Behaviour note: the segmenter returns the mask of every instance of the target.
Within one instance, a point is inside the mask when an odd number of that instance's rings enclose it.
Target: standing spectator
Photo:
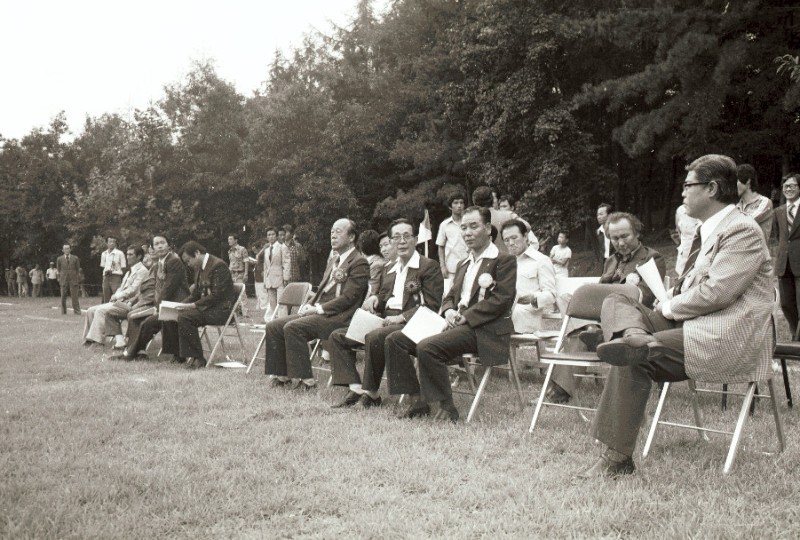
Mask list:
[[[737,166],[737,187],[740,199],[736,205],[742,212],[754,218],[761,228],[767,241],[770,237],[773,221],[773,204],[771,200],[757,192],[758,184],[756,171],[752,165],[748,164],[742,164]]]
[[[596,241],[593,246],[596,257],[602,266],[605,261],[614,251],[606,232],[605,225],[609,214],[613,211],[613,207],[607,203],[602,203],[597,207],[596,218],[599,226],[596,231]]]
[[[102,252],[101,257],[100,265],[103,270],[102,291],[103,303],[109,302],[110,297],[114,294],[121,285],[126,263],[125,254],[117,248],[117,239],[112,236],[107,236],[107,250]],[[80,279],[82,295],[87,296],[84,285],[84,278]]]
[[[20,298],[23,297],[28,296],[28,282],[27,284],[28,274],[26,269],[22,264],[15,269],[16,274],[16,278],[18,290],[18,295]]]
[[[467,257],[468,249],[461,234],[461,221],[465,207],[465,196],[463,192],[455,192],[448,197],[447,205],[451,212],[451,216],[443,221],[439,227],[436,242],[440,267],[444,278],[452,280],[455,274],[457,263]]]
[[[281,229],[278,229],[277,234],[277,240],[279,244],[285,245],[286,234],[285,230]]]
[[[268,245],[265,246],[263,258],[264,264],[264,286],[267,292],[268,301],[269,305],[266,310],[264,316],[265,321],[268,321],[274,310],[278,309],[278,299],[289,280],[290,274],[290,254],[288,248],[277,241],[278,236],[276,227],[269,227],[267,230],[267,239]]]
[[[228,236],[229,252],[228,250],[229,260],[229,268],[234,283],[245,284],[247,278],[249,267],[249,258],[247,248],[238,244],[238,235],[233,233]]]
[[[305,250],[301,243],[297,241],[293,231],[293,226],[286,224],[282,227],[285,234],[284,245],[288,248],[290,256],[290,282],[305,281],[306,274],[305,270],[307,263],[307,255]]]
[[[257,245],[252,246],[252,253],[256,253],[255,259],[249,258],[254,267],[254,287],[257,300],[257,304],[256,309],[261,310],[267,308],[268,302],[266,290],[264,286],[264,248],[259,250]]]
[[[66,314],[66,301],[67,295],[71,295],[73,311],[80,316],[81,312],[78,295],[79,289],[79,275],[81,271],[80,262],[78,257],[71,254],[71,248],[69,244],[64,244],[62,250],[64,254],[57,259],[57,267],[59,278],[61,297],[62,314]]]
[[[5,275],[7,286],[7,290],[8,296],[12,297],[16,295],[16,271],[12,268],[14,267],[10,267],[5,270]]]
[[[518,219],[524,223],[530,232],[532,228],[529,223],[510,210],[499,210],[492,206],[495,193],[492,189],[486,186],[482,186],[475,189],[472,194],[473,204],[480,207],[489,208],[491,215],[491,224],[496,234],[494,238],[494,243],[502,253],[507,253],[507,248],[501,237],[500,232],[503,224],[512,219]],[[539,245],[538,239],[531,233],[528,237],[530,245],[534,246],[534,249],[538,249]]]
[[[562,231],[558,233],[557,244],[553,246],[550,252],[550,257],[554,266],[556,278],[561,277],[569,277],[569,265],[572,253],[570,248],[568,246],[568,233]]]
[[[800,217],[798,217],[798,207],[800,207],[800,173],[790,173],[782,179],[782,190],[787,202],[774,210],[774,218],[778,233],[778,245],[774,270],[779,283],[781,307],[793,335],[797,328],[800,310],[800,242],[796,242],[800,237]]]
[[[57,296],[57,291],[59,290],[58,281],[58,272],[56,269],[54,262],[50,262],[49,267],[46,272],[47,286],[48,296]]]
[[[40,267],[37,263],[34,268],[29,273],[31,281],[32,287],[32,297],[40,297],[42,294],[42,286],[44,279],[44,274]]]

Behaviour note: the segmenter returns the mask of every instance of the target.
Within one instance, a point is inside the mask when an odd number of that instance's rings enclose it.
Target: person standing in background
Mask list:
[[[40,267],[37,263],[34,268],[28,273],[30,277],[32,286],[32,297],[40,297],[42,294],[42,286],[44,279],[44,274]]]
[[[49,267],[46,272],[47,286],[48,296],[57,296],[57,291],[59,290],[58,281],[58,272],[56,269],[54,262],[50,262]]]

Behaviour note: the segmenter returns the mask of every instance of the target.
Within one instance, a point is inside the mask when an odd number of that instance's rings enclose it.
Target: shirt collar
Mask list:
[[[204,256],[203,261],[201,266],[201,270],[204,270],[206,266],[209,259],[210,254],[208,253],[207,252]]]
[[[339,265],[341,265],[343,261],[345,261],[349,256],[355,249],[355,247],[352,247],[345,252],[341,254],[337,254],[339,258]]]
[[[138,271],[142,268],[144,267],[143,263],[140,261],[136,263],[130,270],[131,273],[134,273]]]
[[[471,262],[476,262],[482,259],[495,259],[499,255],[499,251],[496,245],[491,241],[488,246],[482,253],[475,257],[473,253],[470,253],[468,260]]]
[[[535,259],[535,257],[534,253],[538,253],[538,252],[537,248],[536,250],[533,245],[529,245],[524,252],[520,254],[519,258],[521,258],[527,256],[528,258]]]
[[[418,269],[419,267],[420,257],[419,253],[415,250],[408,263],[405,268],[413,268]],[[387,273],[398,272],[402,270],[402,265],[399,256],[394,265]]]
[[[729,204],[712,216],[707,219],[700,227],[701,245],[705,243],[708,238],[714,230],[735,208],[734,204]]]

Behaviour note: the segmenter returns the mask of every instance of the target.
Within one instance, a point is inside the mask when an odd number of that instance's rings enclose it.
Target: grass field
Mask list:
[[[781,456],[765,456],[759,451],[774,448],[775,438],[767,403],[761,403],[748,425],[734,473],[725,479],[720,472],[728,444],[719,435],[706,445],[691,432],[663,430],[648,461],[636,457],[638,474],[619,480],[572,481],[573,474],[591,463],[600,449],[588,437],[588,427],[570,411],[545,410],[534,439],[526,434],[533,407],[520,411],[504,378],[493,380],[479,418],[471,424],[396,420],[395,399],[377,411],[332,410],[328,406],[341,398],[343,390],[323,388],[307,395],[267,387],[261,362],[247,377],[242,371],[210,369],[191,372],[163,360],[128,363],[109,360],[110,348],[84,349],[80,341],[81,317],[59,314],[52,299],[11,299],[0,311],[0,538],[481,538],[753,538],[796,538],[800,533],[800,511],[794,497],[799,482],[798,411],[788,410],[779,389],[788,448]],[[720,413],[717,397],[704,399],[706,421],[722,420],[732,427],[736,410]],[[677,386],[667,412],[689,417],[685,385]],[[533,399],[542,381],[537,371],[529,370],[524,378],[527,395]],[[603,387],[586,381],[582,387],[585,402],[594,401]],[[465,417],[469,399],[459,396],[456,402]],[[792,381],[800,389],[796,370]]]

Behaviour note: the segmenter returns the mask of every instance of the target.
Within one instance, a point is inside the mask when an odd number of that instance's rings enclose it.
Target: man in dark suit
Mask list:
[[[348,219],[338,219],[331,228],[331,246],[336,255],[329,259],[322,281],[316,294],[297,314],[276,319],[268,323],[265,330],[265,348],[266,354],[265,371],[272,386],[284,386],[292,378],[292,387],[296,389],[309,389],[315,386],[308,350],[308,342],[313,339],[327,339],[334,330],[347,326],[354,312],[363,301],[367,291],[369,276],[369,264],[364,256],[355,249],[358,234],[354,222]]]
[[[784,177],[781,187],[787,202],[774,210],[774,219],[778,234],[778,247],[776,255],[775,275],[778,276],[782,310],[788,322],[793,335],[797,328],[798,318],[800,311],[800,220],[797,215],[800,204],[800,174],[792,173]]]
[[[413,342],[404,336],[394,339],[391,335],[387,340],[387,360],[391,392],[412,394],[411,405],[400,417],[409,418],[430,414],[429,403],[438,402],[440,409],[453,422],[458,420],[459,414],[453,403],[447,365],[467,353],[477,354],[484,366],[500,365],[508,362],[510,334],[514,331],[511,310],[516,292],[516,257],[507,253],[501,253],[491,239],[491,214],[488,208],[470,207],[464,213],[461,224],[462,234],[471,254],[458,264],[453,284],[443,301],[442,310],[450,327],[442,333],[422,340],[415,348],[419,364],[419,387],[400,352],[414,353]],[[394,371],[398,369],[397,360],[401,362],[404,377],[397,377]],[[393,377],[404,384],[392,384]]]
[[[179,344],[177,323],[173,321],[159,321],[157,308],[163,300],[179,302],[189,296],[189,289],[186,274],[186,269],[182,261],[171,249],[168,239],[162,235],[153,236],[152,243],[154,254],[157,259],[154,265],[155,279],[155,298],[154,305],[156,309],[156,313],[147,317],[142,323],[137,336],[132,336],[122,356],[126,360],[131,360],[136,357],[137,353],[144,348],[157,332],[162,331],[162,352],[166,354],[172,354],[176,362],[182,363],[185,359],[179,355]]]
[[[195,241],[189,241],[180,248],[179,254],[184,263],[195,271],[194,286],[189,297],[182,301],[188,306],[181,309],[177,322],[179,337],[179,357],[187,359],[187,365],[190,369],[205,367],[206,363],[197,328],[206,325],[221,325],[225,324],[236,301],[237,295],[233,285],[232,276],[227,264],[222,260],[208,253],[202,245]]]
[[[398,260],[384,265],[378,292],[365,300],[361,308],[384,317],[383,327],[369,332],[365,337],[365,358],[363,384],[356,368],[356,354],[353,349],[358,343],[346,337],[347,328],[336,329],[330,336],[330,348],[332,360],[333,384],[350,387],[350,391],[342,402],[333,407],[337,408],[358,405],[365,408],[380,405],[381,400],[378,393],[385,366],[385,339],[391,334],[399,332],[421,305],[438,312],[443,293],[443,276],[436,262],[419,254],[415,249],[417,240],[413,225],[407,219],[397,219],[388,227],[388,236],[397,248]]]
[[[67,295],[71,295],[73,310],[75,314],[80,315],[81,311],[79,300],[80,283],[79,276],[81,268],[79,259],[76,255],[71,255],[71,246],[68,244],[64,244],[62,250],[64,254],[57,259],[58,280],[60,285],[62,314],[66,314],[66,301]]]

